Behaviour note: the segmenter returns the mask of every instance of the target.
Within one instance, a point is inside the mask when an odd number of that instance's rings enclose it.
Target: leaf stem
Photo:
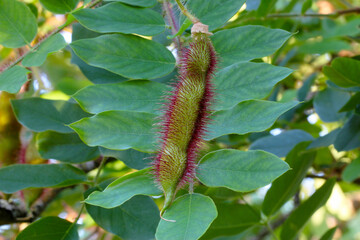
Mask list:
[[[198,19],[190,13],[182,3],[181,0],[175,0],[179,7],[183,15],[184,15],[194,24],[199,22],[199,19]]]
[[[168,0],[165,0],[163,3],[163,8],[168,20],[169,25],[171,26],[171,30],[173,35],[176,35],[179,30],[179,27],[177,21],[176,23],[174,12],[170,3]],[[177,36],[173,39],[173,41],[177,50],[178,56],[181,56],[181,43],[180,38],[181,37]]]
[[[98,170],[94,179],[94,182],[95,186],[98,185],[98,182],[101,171],[104,166],[106,161],[107,161],[108,158],[106,157],[102,157],[102,158],[99,168],[98,166]]]
[[[275,240],[279,240],[279,239],[273,230],[268,220],[267,222],[266,220],[265,224],[267,228]]]
[[[55,30],[47,35],[47,36],[34,46],[28,51],[24,54],[22,55],[18,58],[2,71],[0,71],[0,74],[5,71],[16,65],[22,61],[27,55],[37,49],[45,40],[61,31],[66,27],[72,24],[75,20],[75,18],[71,18],[71,20],[66,22]],[[84,8],[92,8],[104,0],[97,0],[90,3]]]

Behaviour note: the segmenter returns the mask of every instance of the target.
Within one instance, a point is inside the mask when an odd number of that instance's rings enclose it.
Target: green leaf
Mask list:
[[[292,73],[291,69],[273,66],[269,64],[261,63],[244,62],[240,63],[234,64],[217,72],[214,81],[217,94],[214,109],[219,110],[225,109],[233,107],[241,101],[255,99],[261,99],[267,96],[275,85],[280,81]]]
[[[120,160],[125,163],[128,167],[139,170],[142,169],[149,167],[152,161],[152,155],[148,153],[145,153],[141,152],[131,149],[120,151],[112,150],[100,147],[100,151],[102,156],[111,157],[113,157]]]
[[[76,93],[73,97],[80,105],[84,109],[88,112],[95,113],[99,113],[110,110],[118,110],[133,111],[154,113],[160,109],[159,103],[162,101],[164,93],[170,90],[170,88],[163,84],[151,81],[143,80],[136,80],[134,81],[129,81],[113,84],[92,85],[82,89]]]
[[[152,199],[146,196],[135,196],[120,206],[110,209],[106,209],[99,207],[86,204],[86,210],[98,225],[107,231],[120,236],[124,240],[145,240],[154,239],[156,228],[160,219],[159,209]]]
[[[52,12],[60,14],[64,14],[70,12],[74,9],[75,9],[79,1],[80,0],[40,0],[40,3],[48,10]]]
[[[210,0],[212,1],[204,0],[189,0],[186,4],[187,9],[192,13],[199,19],[200,19],[203,24],[209,25],[209,30],[211,31],[222,26],[232,17],[236,14],[245,2],[245,0]],[[185,17],[181,14],[180,23],[184,23]]]
[[[113,1],[120,2],[135,6],[144,7],[150,7],[154,6],[157,2],[156,0],[104,0],[107,1]]]
[[[153,128],[154,120],[157,115],[141,112],[119,111],[106,111],[89,118],[84,118],[77,122],[70,124],[70,127],[75,130],[83,141],[90,146],[100,146],[115,150],[125,150],[131,148],[139,151],[150,152],[154,151],[155,134]]]
[[[0,0],[0,44],[5,47],[12,48],[18,48],[30,43],[36,35],[37,31],[37,24],[36,19],[31,10],[27,7],[25,3],[14,0]]]
[[[175,222],[166,221],[162,219],[159,224],[156,233],[156,240],[184,240],[182,239],[190,240],[197,240],[203,235],[217,216],[217,212],[216,207],[211,198],[200,194],[187,194],[178,198],[173,202],[171,207],[164,212],[163,219],[174,220]]]
[[[341,87],[349,87],[360,86],[360,80],[358,76],[358,70],[360,67],[360,61],[354,59],[348,58],[341,57],[334,59],[331,64],[331,66],[324,66],[323,71],[323,72],[330,80],[336,84]]]
[[[149,169],[145,169],[120,178],[111,183],[103,192],[95,192],[89,195],[85,202],[89,204],[105,208],[113,208],[121,205],[127,201],[134,196],[139,195],[148,195],[152,196],[161,195],[162,191],[155,185],[153,177],[149,173]]]
[[[331,194],[333,188],[336,182],[335,177],[326,181],[310,198],[305,201],[298,207],[293,211],[284,223],[282,227],[281,236],[280,234],[281,239],[286,240],[290,240],[295,238],[298,233],[303,227],[313,214],[322,206],[326,203]]]
[[[197,176],[202,183],[210,187],[226,187],[234,191],[247,192],[264,186],[270,183],[288,170],[289,170],[289,166],[283,161],[274,155],[263,151],[243,151],[231,149],[224,149],[208,153],[202,158],[199,164],[198,172]]]
[[[325,232],[325,234],[319,239],[322,240],[332,240],[334,235],[337,228],[338,227],[334,227],[332,228]]]
[[[77,55],[81,57],[84,61],[93,66],[103,68],[123,76],[125,77],[139,79],[153,79],[170,73],[175,68],[175,60],[170,51],[160,44],[137,36],[120,34],[113,34],[109,35],[104,35],[96,38],[77,40],[70,45]]]
[[[55,240],[78,240],[79,238],[76,225],[68,221],[58,217],[52,216],[42,218],[31,224],[27,227],[17,236],[16,240],[50,240],[48,239]]]
[[[338,134],[337,133],[336,139],[334,143],[335,149],[338,151],[348,151],[359,147],[360,145],[360,116],[356,114],[354,114],[345,124]]]
[[[314,107],[316,112],[319,116],[322,121],[327,122],[332,122],[340,120],[345,117],[346,113],[338,113],[341,108],[348,102],[350,98],[350,94],[347,92],[341,91],[331,88],[326,88],[326,89],[320,92],[315,96],[314,101]]]
[[[67,126],[67,125],[80,119],[84,117],[90,116],[90,114],[84,112],[78,104],[73,103],[60,100],[50,100],[39,98],[26,98],[24,99],[12,100],[11,103],[14,110],[15,115],[19,122],[28,128],[34,131],[39,132],[50,130],[63,133],[71,133],[72,129]]]
[[[224,30],[217,32],[211,37],[215,48],[221,59],[220,66],[225,67],[238,62],[246,61],[267,56],[273,53],[285,43],[291,35],[290,33],[279,29],[271,29],[260,26],[243,26],[241,27]]]
[[[91,81],[96,84],[101,83],[115,83],[120,82],[128,80],[127,79],[117,74],[111,72],[104,69],[91,66],[86,63],[71,50],[71,62],[79,67],[82,73]],[[93,32],[87,29],[80,24],[76,23],[72,25],[72,41],[83,39],[92,38],[96,37],[101,35],[99,33]]]
[[[354,109],[358,106],[359,106],[360,102],[360,92],[358,92],[351,96],[351,97],[347,103],[339,110],[339,112],[343,112],[350,111]]]
[[[308,133],[302,130],[297,129],[293,130],[285,131],[278,135],[274,136],[267,136],[259,139],[253,143],[251,145],[249,149],[253,150],[257,150],[257,149],[266,151],[274,154],[279,157],[285,157],[297,144],[301,142],[314,140],[314,138]]]
[[[324,136],[318,138],[313,141],[308,147],[308,149],[319,148],[323,147],[327,147],[333,144],[334,144],[335,141],[339,132],[340,132],[340,128],[338,128],[329,133]]]
[[[84,172],[79,169],[67,164],[14,164],[0,169],[0,191],[3,191],[5,193],[12,193],[23,189],[32,188],[55,187],[59,187],[72,185],[86,181],[86,176]]]
[[[92,160],[96,158],[100,155],[98,148],[93,148],[88,146],[82,142],[76,133],[65,134],[49,131],[47,131],[37,134],[36,143],[39,152],[42,158],[47,159],[54,159],[65,162],[72,163],[78,163],[87,161]]]
[[[304,14],[307,10],[311,8],[312,4],[312,0],[305,0],[305,1],[302,6],[301,13],[302,14]]]
[[[216,203],[217,210],[218,212],[218,216],[211,225],[209,229],[201,239],[213,239],[217,237],[222,236],[235,235],[242,232],[251,227],[259,223],[261,219],[259,211],[251,206],[246,204],[240,204],[236,202],[228,203],[230,202],[224,202],[222,203]]]
[[[350,182],[351,182],[360,177],[360,158],[356,158],[358,159],[353,160],[344,170],[342,174],[343,180]]]
[[[277,1],[275,0],[261,0],[259,7],[257,11],[257,16],[262,17],[266,16],[266,15],[274,9]]]
[[[165,24],[161,15],[153,10],[145,8],[132,7],[121,3],[111,3],[96,9],[82,9],[71,14],[83,25],[88,28],[97,32],[106,33],[116,32],[129,34],[134,33],[147,36],[152,36],[160,33],[165,30]]]
[[[261,132],[272,126],[278,117],[290,109],[296,106],[299,102],[293,101],[283,103],[259,100],[250,100],[239,103],[231,109],[218,111],[214,113],[211,117],[213,119],[212,123],[209,127],[209,134],[205,138],[209,140],[228,134],[245,134],[251,132]]]
[[[286,158],[286,162],[290,165],[291,170],[287,172],[273,182],[264,199],[262,206],[262,211],[265,215],[270,216],[277,212],[291,197],[295,195],[302,181],[306,175],[308,170],[312,165],[315,159],[316,153],[315,151],[307,152],[305,150],[309,143],[301,143],[296,146],[288,155]]]
[[[27,74],[31,72],[27,69],[17,65],[6,70],[0,74],[0,91],[5,91],[11,93],[15,93],[19,92],[23,84],[28,81],[27,76]]]
[[[63,37],[60,33],[57,34],[47,39],[43,42],[40,44],[39,48],[28,54],[22,61],[22,65],[28,67],[34,66],[38,66],[42,65],[45,61],[48,55],[54,52],[56,52],[64,48],[67,44]]]
[[[342,50],[350,50],[351,46],[347,41],[335,39],[325,39],[321,41],[309,41],[300,46],[298,50],[299,53],[310,54],[319,54],[332,53],[336,53]]]

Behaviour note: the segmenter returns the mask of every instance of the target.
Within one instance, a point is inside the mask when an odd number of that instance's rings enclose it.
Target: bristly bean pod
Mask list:
[[[192,41],[189,46],[184,52],[180,64],[178,81],[168,99],[161,124],[161,138],[159,150],[153,165],[157,183],[164,192],[165,196],[165,201],[162,213],[169,207],[174,198],[177,191],[187,183],[194,181],[197,153],[202,143],[202,139],[206,131],[206,126],[209,121],[210,106],[213,100],[214,90],[212,82],[212,78],[215,70],[217,60],[216,53],[210,39],[205,25],[198,23],[192,28]]]

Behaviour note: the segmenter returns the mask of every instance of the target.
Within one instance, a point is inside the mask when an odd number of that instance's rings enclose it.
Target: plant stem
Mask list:
[[[176,23],[174,12],[169,1],[167,0],[165,0],[163,3],[163,8],[167,17],[169,25],[171,26],[172,34],[174,35],[179,31],[179,27],[177,21]],[[177,50],[177,53],[180,58],[181,56],[181,43],[180,38],[181,37],[177,36],[173,39],[173,41]]]
[[[28,51],[24,54],[18,58],[2,71],[1,70],[0,74],[5,71],[16,65],[22,61],[27,55],[37,49],[45,40],[61,31],[66,27],[72,24],[75,20],[74,18],[69,21],[66,22],[55,30],[49,34],[42,40],[34,46]],[[86,8],[91,8],[103,1],[101,0],[96,0],[86,6]]]
[[[198,19],[190,13],[182,3],[181,0],[175,0],[179,7],[183,15],[185,15],[191,22],[195,24],[195,23],[199,22],[199,19]]]
[[[358,7],[354,8],[344,10],[340,10],[332,13],[326,14],[312,13],[306,14],[288,13],[270,14],[265,17],[267,18],[283,18],[302,17],[327,17],[331,18],[336,17],[347,14],[351,14],[353,13],[360,14],[360,8]]]
[[[99,168],[98,166],[98,170],[94,179],[94,182],[95,186],[98,185],[98,181],[101,171],[104,166],[106,161],[107,161],[108,158],[106,157],[102,157],[102,158]]]
[[[267,220],[266,222],[266,226],[271,234],[275,240],[279,240],[272,228],[269,222]]]

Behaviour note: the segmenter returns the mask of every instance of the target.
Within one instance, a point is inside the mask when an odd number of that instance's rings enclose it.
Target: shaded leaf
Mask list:
[[[43,64],[50,53],[56,52],[64,48],[67,44],[63,36],[59,33],[55,35],[50,37],[40,44],[39,48],[28,54],[22,61],[22,65],[28,67],[35,66],[39,66]]]
[[[284,240],[290,240],[295,238],[298,233],[303,227],[313,214],[322,206],[326,203],[331,194],[333,188],[336,182],[336,178],[333,178],[328,180],[308,199],[302,203],[293,211],[283,224],[281,233],[280,238]]]
[[[343,172],[342,175],[343,180],[350,182],[351,182],[360,177],[360,158],[358,158],[354,160],[347,166],[346,167]]]
[[[360,116],[356,114],[354,114],[345,124],[341,129],[337,135],[335,140],[334,145],[337,151],[348,151],[356,148],[360,146]]]
[[[209,127],[209,133],[204,139],[210,140],[224,135],[231,134],[243,134],[251,132],[258,132],[263,131],[272,126],[278,117],[290,109],[296,106],[299,103],[295,101],[287,102],[283,103],[259,100],[250,100],[239,103],[231,109],[218,111],[214,113],[211,117],[213,119],[212,123]]]
[[[121,205],[127,201],[134,196],[139,195],[148,195],[152,196],[161,195],[162,191],[155,185],[153,177],[149,173],[149,169],[145,169],[120,178],[111,183],[103,192],[94,192],[88,196],[85,202],[91,205],[99,206],[105,208],[113,208]]]
[[[216,203],[217,210],[218,212],[218,216],[210,226],[208,230],[205,234],[201,239],[212,239],[220,236],[224,236],[235,235],[242,232],[251,227],[259,223],[261,219],[259,211],[251,206],[243,204],[225,202],[223,203]]]
[[[261,151],[244,151],[229,149],[224,149],[209,153],[202,158],[199,164],[197,176],[202,183],[210,187],[226,187],[234,191],[247,192],[267,185],[280,176],[289,169],[289,166],[283,161],[274,155]]]
[[[327,122],[332,122],[337,121],[345,117],[345,113],[338,113],[338,112],[346,103],[350,98],[350,97],[349,93],[330,88],[326,88],[326,89],[320,92],[315,96],[314,101],[314,107],[316,112],[319,116],[322,121]]]
[[[84,172],[79,169],[67,164],[14,164],[0,169],[0,191],[3,191],[5,193],[12,193],[23,189],[30,188],[56,187],[67,186],[79,183],[86,181],[86,176]]]
[[[111,157],[113,157],[120,160],[125,163],[128,167],[139,170],[142,169],[149,167],[152,161],[152,155],[148,153],[145,153],[141,152],[131,149],[120,151],[112,150],[101,147],[99,147],[102,156]]]
[[[340,132],[340,128],[338,128],[329,133],[324,136],[318,138],[313,141],[308,147],[308,149],[324,147],[327,147],[333,144],[334,144],[335,141],[339,132]]]
[[[278,135],[274,136],[267,136],[259,139],[253,143],[251,145],[249,149],[253,150],[257,150],[257,149],[266,151],[274,154],[279,157],[285,157],[298,143],[306,141],[310,141],[314,139],[310,134],[302,130],[297,129],[293,130],[285,131]]]
[[[25,3],[14,0],[0,0],[0,44],[5,47],[12,48],[16,48],[21,47],[27,44],[29,45],[36,35],[37,31],[37,24],[36,19],[31,10],[27,7]]]
[[[141,151],[148,152],[154,151],[155,134],[152,126],[157,115],[141,112],[119,111],[106,111],[89,118],[84,118],[70,125],[71,128],[75,130],[83,141],[90,146],[100,146],[115,150],[125,150],[131,148]]]
[[[80,119],[84,117],[87,117],[91,115],[82,110],[78,104],[60,100],[50,100],[39,98],[23,98],[25,99],[12,100],[11,103],[14,110],[15,115],[19,122],[28,128],[34,131],[39,132],[48,130],[52,130],[58,132],[65,133],[69,133],[73,130],[67,126],[67,125]]]
[[[58,217],[50,216],[42,218],[31,224],[27,227],[17,236],[16,240],[32,240],[36,239],[37,240],[78,240],[79,238],[76,225],[68,221]]]
[[[27,76],[27,75],[30,71],[27,69],[17,65],[13,67],[10,67],[12,68],[6,70],[0,74],[0,91],[5,91],[11,93],[16,93],[20,91],[21,87],[24,83],[28,81]]]
[[[360,61],[354,59],[348,58],[340,57],[335,59],[331,62],[331,66],[324,66],[323,68],[323,72],[330,80],[336,84],[341,87],[349,87],[360,86],[360,81],[358,77],[358,70],[360,67]]]
[[[300,143],[290,152],[286,158],[286,162],[290,165],[291,170],[287,172],[273,182],[264,199],[262,206],[262,211],[265,215],[270,216],[277,212],[291,197],[295,195],[302,181],[306,175],[309,168],[311,167],[316,155],[316,152],[306,152],[305,150],[309,143]]]
[[[199,194],[187,194],[178,198],[174,201],[169,209],[165,211],[163,218],[176,221],[177,222],[170,222],[162,219],[159,224],[156,233],[156,240],[181,240],[185,239],[190,240],[196,240],[203,235],[217,216],[217,212],[215,204],[209,197]]]
[[[162,45],[156,42],[145,39],[137,36],[120,34],[112,34],[110,35],[104,35],[96,38],[77,40],[70,45],[77,55],[81,57],[84,61],[93,66],[102,68],[118,74],[125,77],[137,79],[151,79],[159,77],[169,73],[175,68],[175,60],[171,52]]]
[[[350,100],[339,110],[339,112],[343,112],[350,111],[354,109],[358,106],[360,105],[360,92],[358,92],[351,96]]]
[[[330,229],[326,232],[324,234],[320,239],[321,240],[332,240],[334,235],[337,228],[338,227],[334,227]]]
[[[73,133],[66,134],[48,131],[37,134],[36,143],[39,152],[43,159],[54,159],[65,162],[72,163],[78,163],[87,161],[92,160],[96,158],[100,155],[98,148],[93,148],[88,146],[81,141],[77,134]]]

